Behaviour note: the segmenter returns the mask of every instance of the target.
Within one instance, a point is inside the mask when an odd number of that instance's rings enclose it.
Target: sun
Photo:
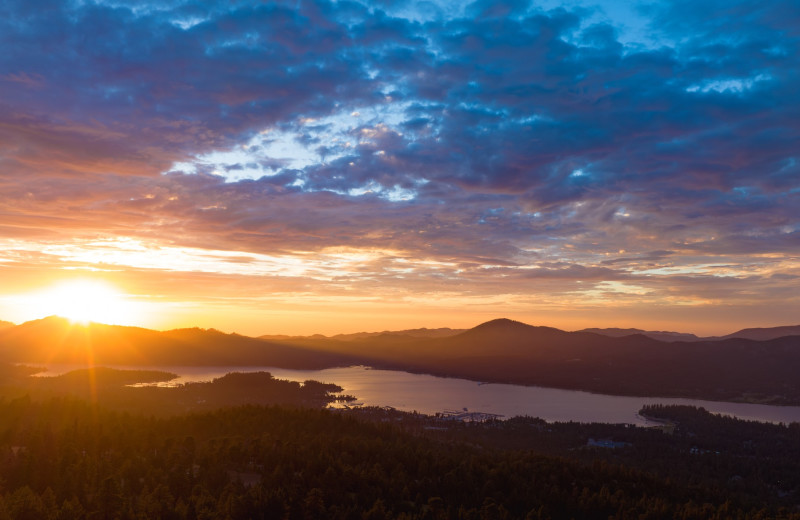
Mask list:
[[[129,297],[107,282],[95,280],[78,279],[62,282],[35,294],[34,298],[40,309],[40,313],[46,316],[57,315],[66,318],[75,323],[86,324],[93,322],[122,325],[136,322],[138,317],[137,306]]]

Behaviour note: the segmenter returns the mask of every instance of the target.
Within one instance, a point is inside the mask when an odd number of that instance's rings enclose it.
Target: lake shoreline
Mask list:
[[[286,369],[277,367],[233,366],[197,366],[146,367],[176,372],[179,377],[168,382],[170,386],[193,382],[209,381],[232,372],[269,371],[275,378],[301,382],[308,379],[342,386],[347,394],[353,395],[366,406],[389,406],[404,411],[415,411],[431,415],[447,410],[470,410],[501,415],[505,418],[520,416],[536,416],[548,421],[560,421],[622,423],[647,426],[647,418],[638,417],[638,411],[644,403],[685,404],[706,408],[713,413],[720,413],[745,419],[777,423],[800,422],[800,406],[706,400],[681,397],[647,396],[631,396],[595,393],[584,390],[503,383],[492,381],[478,381],[358,365],[317,370]],[[35,377],[46,377],[85,367],[51,365]],[[140,370],[145,367],[118,366],[113,368],[124,370]]]
[[[571,385],[547,385],[495,378],[472,378],[448,373],[417,369],[408,369],[379,364],[373,365],[354,364],[321,368],[290,368],[254,365],[246,365],[231,367],[241,371],[250,372],[263,369],[311,371],[358,368],[362,367],[368,370],[381,370],[436,377],[446,379],[454,379],[470,381],[480,385],[509,385],[533,388],[555,389],[569,391],[587,392],[592,394],[616,397],[626,397],[648,399],[684,399],[736,404],[746,404],[785,407],[798,407],[800,403],[781,396],[761,397],[757,394],[749,393],[743,395],[739,398],[727,399],[701,393],[677,393],[651,394],[618,392],[614,393],[597,390],[591,386]],[[143,370],[154,369],[168,371],[172,369],[204,369],[217,368],[217,365],[198,364],[194,365],[96,365],[95,368],[107,367],[122,370]],[[34,368],[43,368],[42,372],[32,373],[32,377],[48,377],[65,373],[59,370],[54,372],[48,368],[37,366],[38,364],[19,363],[16,365]],[[85,365],[50,365],[54,367],[62,366],[74,370],[89,368]]]

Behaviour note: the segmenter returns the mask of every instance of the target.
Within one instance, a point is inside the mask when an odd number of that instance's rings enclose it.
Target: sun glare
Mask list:
[[[135,304],[125,295],[113,286],[105,282],[90,280],[73,280],[64,282],[38,293],[34,297],[36,303],[41,309],[41,313],[46,316],[57,315],[68,319],[73,322],[85,324],[91,322],[111,324],[131,324],[137,321],[138,315]]]

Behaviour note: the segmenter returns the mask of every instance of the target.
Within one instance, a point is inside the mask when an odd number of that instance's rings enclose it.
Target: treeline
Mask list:
[[[731,417],[713,415],[701,409],[678,406],[644,407],[643,412],[666,421],[662,427],[643,428],[620,424],[549,423],[537,418],[519,417],[484,425],[452,423],[442,430],[422,417],[416,418],[417,430],[444,442],[468,442],[492,449],[503,448],[515,451],[526,450],[549,456],[563,457],[589,465],[599,463],[624,466],[680,485],[687,490],[694,490],[708,502],[719,503],[734,499],[740,508],[751,510],[767,505],[776,510],[782,507],[792,510],[800,503],[800,474],[797,470],[797,462],[800,458],[800,424],[782,425],[739,420]],[[363,409],[362,416],[378,414]]]
[[[756,506],[698,483],[670,479],[608,458],[616,450],[573,450],[575,457],[543,455],[529,449],[499,449],[480,441],[476,432],[500,431],[499,425],[445,427],[435,430],[427,429],[429,418],[414,416],[364,419],[357,415],[305,408],[246,406],[161,418],[109,411],[68,397],[37,402],[21,398],[0,401],[0,519],[138,519],[203,520],[340,518],[345,519],[481,519],[524,518],[627,519],[800,518],[800,514],[768,501]],[[547,423],[510,423],[512,429],[549,433]],[[437,437],[441,434],[465,435],[462,440]]]

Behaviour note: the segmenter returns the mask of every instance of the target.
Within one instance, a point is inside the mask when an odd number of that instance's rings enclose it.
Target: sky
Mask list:
[[[47,315],[54,286],[98,282],[118,289],[126,307],[112,321],[161,329],[196,325],[251,335],[333,333],[425,327],[469,327],[499,316],[570,330],[598,326],[722,334],[746,327],[800,324],[800,3],[745,0],[466,2],[441,0],[317,1],[0,1],[0,318],[18,323]]]

